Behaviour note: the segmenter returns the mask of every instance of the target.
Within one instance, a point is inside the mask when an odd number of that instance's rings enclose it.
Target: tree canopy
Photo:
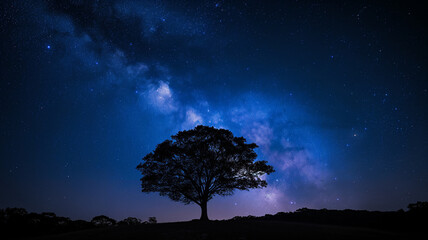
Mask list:
[[[171,140],[166,140],[158,145],[154,151],[146,155],[137,167],[142,174],[141,182],[142,192],[158,192],[163,196],[168,196],[170,199],[188,204],[192,202],[197,204],[202,208],[201,220],[208,220],[207,209],[207,202],[217,195],[223,196],[232,195],[235,189],[242,190],[248,190],[252,188],[267,187],[267,182],[261,178],[265,174],[274,172],[273,166],[267,165],[267,161],[256,161],[257,155],[254,149],[258,147],[255,143],[246,143],[246,139],[242,137],[236,137],[228,130],[200,125],[193,129],[179,132],[175,135],[171,136]]]
[[[142,223],[141,219],[140,219],[133,217],[129,217],[124,219],[123,220],[118,222],[118,225],[129,225],[129,226],[142,224]]]
[[[95,226],[99,226],[103,227],[108,226],[112,226],[116,224],[116,220],[113,219],[104,215],[98,215],[100,216],[93,217],[91,221],[91,223],[95,225]]]

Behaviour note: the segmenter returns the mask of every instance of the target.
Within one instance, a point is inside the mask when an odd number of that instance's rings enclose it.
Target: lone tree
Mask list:
[[[166,140],[158,145],[154,151],[146,155],[137,167],[142,174],[141,183],[143,192],[158,192],[162,196],[168,196],[170,199],[188,204],[193,202],[201,206],[201,220],[208,221],[207,202],[217,195],[225,196],[232,195],[235,189],[244,190],[266,187],[268,183],[260,176],[274,172],[273,166],[267,165],[267,161],[253,161],[258,157],[254,150],[258,146],[254,143],[247,144],[244,137],[236,137],[228,130],[200,125],[191,130],[181,131],[172,136],[172,140]]]

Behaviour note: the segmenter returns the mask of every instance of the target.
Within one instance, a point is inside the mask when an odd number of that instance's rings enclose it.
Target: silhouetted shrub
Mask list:
[[[102,227],[113,226],[116,224],[116,220],[113,219],[104,215],[94,217],[91,221],[91,223],[98,227]]]
[[[156,224],[157,222],[157,221],[156,217],[149,217],[148,219],[148,223],[151,224]]]
[[[118,222],[118,225],[137,225],[142,224],[142,220],[141,220],[137,218],[132,217],[128,217],[128,218],[122,220]]]
[[[311,209],[305,208],[299,208],[301,209],[297,209],[296,212],[307,212]]]
[[[77,230],[81,229],[87,229],[92,228],[95,226],[90,222],[88,222],[84,220],[74,220],[76,221],[72,221],[71,224],[74,227],[72,228]]]
[[[408,205],[409,211],[410,212],[424,212],[424,213],[428,212],[428,202],[422,202],[418,201],[417,203],[410,204]]]

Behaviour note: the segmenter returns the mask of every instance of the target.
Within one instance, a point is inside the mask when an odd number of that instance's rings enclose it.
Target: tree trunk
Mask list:
[[[203,202],[202,202],[200,206],[201,208],[201,216],[200,220],[203,221],[209,221],[207,211],[207,201]]]

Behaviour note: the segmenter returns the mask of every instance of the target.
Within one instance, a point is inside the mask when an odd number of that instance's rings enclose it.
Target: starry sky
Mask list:
[[[131,216],[144,219],[155,215],[159,221],[181,221],[199,218],[201,209],[196,205],[184,205],[155,194],[140,193],[140,174],[136,169],[142,158],[160,143],[179,131],[193,128],[200,124],[229,129],[236,135],[258,144],[258,160],[267,160],[277,171],[267,177],[268,188],[238,192],[231,197],[216,197],[208,203],[209,218],[224,219],[239,215],[261,215],[303,208],[390,210],[406,209],[408,203],[428,200],[428,139],[427,118],[428,90],[427,8],[416,1],[85,1],[6,1],[0,2],[1,67],[0,78],[0,207],[22,207],[35,212],[54,212],[58,215],[88,220],[97,215],[104,214],[119,220]]]

